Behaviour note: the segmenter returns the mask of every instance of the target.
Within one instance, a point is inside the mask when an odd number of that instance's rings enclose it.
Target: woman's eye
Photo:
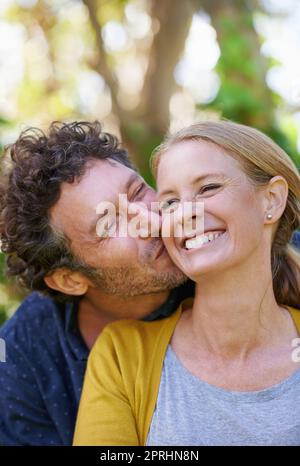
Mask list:
[[[202,194],[208,191],[215,190],[213,189],[217,189],[222,185],[218,184],[212,184],[204,186],[200,189],[199,194]]]
[[[177,207],[178,202],[180,202],[176,199],[169,199],[171,200],[161,201],[160,204],[160,211],[163,213],[170,212],[174,211]]]

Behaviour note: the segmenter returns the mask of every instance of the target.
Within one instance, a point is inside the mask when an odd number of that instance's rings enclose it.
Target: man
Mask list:
[[[97,209],[99,202],[108,201],[116,207],[118,216],[119,194],[126,194],[129,207],[138,207],[141,222],[147,223],[151,204],[155,199],[155,193],[138,174],[115,137],[103,132],[99,123],[80,122],[68,124],[52,123],[48,136],[36,129],[26,130],[8,150],[4,161],[0,197],[0,237],[3,251],[7,254],[7,269],[9,274],[17,277],[20,283],[30,290],[37,290],[26,298],[14,315],[0,330],[0,336],[6,344],[6,363],[0,363],[0,445],[71,445],[80,394],[89,350],[105,325],[113,320],[127,318],[152,320],[174,312],[181,300],[193,293],[193,287],[170,260],[159,237],[159,215],[153,211],[152,223],[157,230],[146,235],[106,237],[99,232]],[[146,208],[140,209],[142,202]]]
[[[0,197],[0,236],[3,251],[7,254],[8,273],[17,277],[22,284],[34,292],[24,301],[14,315],[0,330],[0,337],[6,342],[6,363],[0,363],[0,445],[67,445],[71,444],[84,373],[89,350],[105,325],[113,320],[129,318],[150,320],[168,315],[176,309],[182,299],[193,294],[193,286],[171,262],[155,232],[159,233],[159,217],[154,211],[151,220],[151,234],[133,236],[107,236],[96,212],[100,201],[108,201],[116,207],[117,218],[121,218],[119,207],[119,194],[126,194],[129,206],[139,209],[141,223],[149,223],[148,214],[156,194],[137,173],[115,137],[102,131],[99,123],[52,124],[48,136],[37,130],[30,130],[23,133],[9,151],[12,161],[8,169],[4,166]],[[127,220],[135,215],[129,212]],[[143,202],[147,209],[140,208]]]

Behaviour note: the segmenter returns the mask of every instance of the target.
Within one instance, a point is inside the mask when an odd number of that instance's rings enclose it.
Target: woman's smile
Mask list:
[[[202,248],[205,246],[209,246],[213,243],[215,244],[216,240],[222,236],[223,236],[226,231],[224,230],[222,231],[208,231],[200,235],[196,235],[192,238],[186,239],[185,238],[181,244],[181,248],[185,249],[186,251],[190,251],[196,249]]]

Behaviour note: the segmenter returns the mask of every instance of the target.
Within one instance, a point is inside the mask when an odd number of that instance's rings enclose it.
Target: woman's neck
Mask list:
[[[269,345],[277,344],[289,335],[297,334],[288,311],[277,304],[272,287],[272,277],[270,264],[263,260],[257,261],[250,259],[246,262],[230,270],[225,270],[213,275],[201,277],[197,282],[194,305],[189,317],[189,326],[192,330],[194,343],[201,348],[223,360],[234,359],[244,360],[253,349]]]

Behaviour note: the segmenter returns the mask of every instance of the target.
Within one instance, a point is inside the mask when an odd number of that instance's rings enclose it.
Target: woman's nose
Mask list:
[[[200,234],[204,232],[204,203],[199,201],[184,201],[179,203],[174,211],[168,213],[164,213],[162,219],[162,236],[166,237],[170,236],[175,237],[191,237],[196,234]]]

